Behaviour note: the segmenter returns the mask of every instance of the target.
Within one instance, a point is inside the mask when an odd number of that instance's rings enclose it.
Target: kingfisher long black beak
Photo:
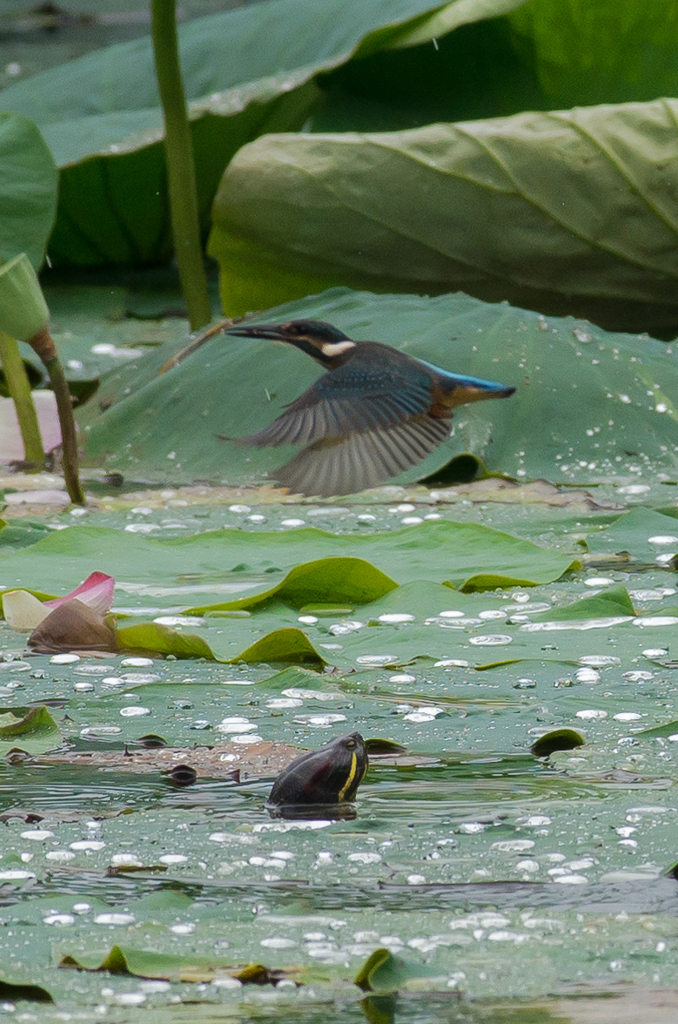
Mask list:
[[[228,329],[223,333],[240,337],[271,340],[281,342],[289,342],[289,338],[281,325],[239,325]]]

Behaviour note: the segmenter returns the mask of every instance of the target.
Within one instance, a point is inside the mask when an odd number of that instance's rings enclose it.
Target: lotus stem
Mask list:
[[[38,419],[24,362],[20,355],[16,339],[0,330],[0,359],[10,395],[14,403],[24,448],[24,460],[29,463],[44,465],[44,454]]]
[[[176,17],[176,0],[151,0],[152,34],[156,72],[165,125],[165,146],[172,230],[183,295],[186,302],[191,330],[195,331],[211,321],[211,310],[201,248],[195,168],[190,125],[188,117],[179,57]]]
[[[77,443],[75,424],[71,397],[64,371],[53,340],[49,331],[46,327],[27,340],[41,359],[47,370],[56,400],[62,439],[63,469],[67,491],[73,504],[84,506],[86,501],[79,478]]]

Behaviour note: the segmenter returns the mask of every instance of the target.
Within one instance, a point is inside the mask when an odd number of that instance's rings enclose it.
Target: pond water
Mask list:
[[[177,505],[176,492],[103,499],[83,516],[62,512],[12,520],[27,544],[0,551],[0,580],[63,594],[95,569],[116,572],[115,605],[134,620],[169,617],[177,630],[200,635],[236,662],[110,656],[70,658],[25,653],[23,635],[0,628],[2,713],[46,703],[74,763],[49,763],[48,755],[0,761],[0,957],[6,979],[42,984],[58,1002],[31,1005],[31,1020],[89,1013],[123,1021],[141,1007],[167,1021],[190,1020],[269,1016],[315,1021],[328,1001],[342,1020],[513,1020],[524,1002],[560,993],[558,1003],[530,1003],[530,1021],[577,1020],[568,996],[671,986],[678,964],[675,930],[678,884],[665,874],[677,860],[678,811],[675,778],[675,575],[666,562],[646,561],[642,513],[554,510],[435,502],[415,489],[408,501],[334,506],[237,503]],[[352,730],[401,743],[410,757],[375,759],[358,795],[354,820],[298,822],[270,818],[264,805],[276,771],[247,771],[247,752],[268,741],[312,749]],[[402,585],[368,606],[327,598],[334,609],[303,610],[272,598],[235,618],[194,609],[268,589],[340,537]],[[453,538],[478,521],[540,544],[568,564],[589,545],[588,563],[546,583],[467,592],[441,587],[461,553]],[[236,966],[256,962],[291,971],[295,984],[244,987],[233,979],[186,981],[61,970],[54,966],[64,955],[94,966],[115,946]],[[188,765],[205,745],[226,751],[221,770],[184,789],[173,788],[165,772],[125,770],[125,752],[143,735],[160,734]],[[237,660],[238,651],[279,627],[301,628],[329,664],[307,668]],[[402,972],[398,999],[378,990],[367,1004],[352,980],[375,949],[389,950]],[[639,614],[578,616],[568,608],[622,586]],[[581,731],[585,745],[538,760],[529,751],[536,737],[562,726]],[[633,559],[621,567],[612,558],[621,529]],[[110,763],[84,765],[75,755],[89,751],[110,754]],[[40,552],[55,537],[63,542],[59,559]],[[97,555],[92,537],[107,538]]]

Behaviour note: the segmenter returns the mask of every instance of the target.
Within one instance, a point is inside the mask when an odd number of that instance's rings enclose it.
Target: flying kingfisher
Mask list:
[[[301,443],[307,446],[274,473],[276,481],[293,492],[326,497],[348,494],[379,485],[423,460],[449,437],[452,412],[459,405],[485,399],[509,397],[516,387],[452,373],[379,342],[350,340],[338,327],[316,320],[295,320],[277,325],[239,325],[226,329],[224,333],[242,337],[267,339],[290,344],[311,356],[327,371],[263,431],[237,440],[240,444],[261,447]]]

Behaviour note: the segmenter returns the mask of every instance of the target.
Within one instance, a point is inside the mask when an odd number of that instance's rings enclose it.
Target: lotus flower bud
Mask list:
[[[19,340],[28,341],[46,328],[49,320],[49,311],[36,273],[26,254],[22,253],[0,266],[0,330]]]

